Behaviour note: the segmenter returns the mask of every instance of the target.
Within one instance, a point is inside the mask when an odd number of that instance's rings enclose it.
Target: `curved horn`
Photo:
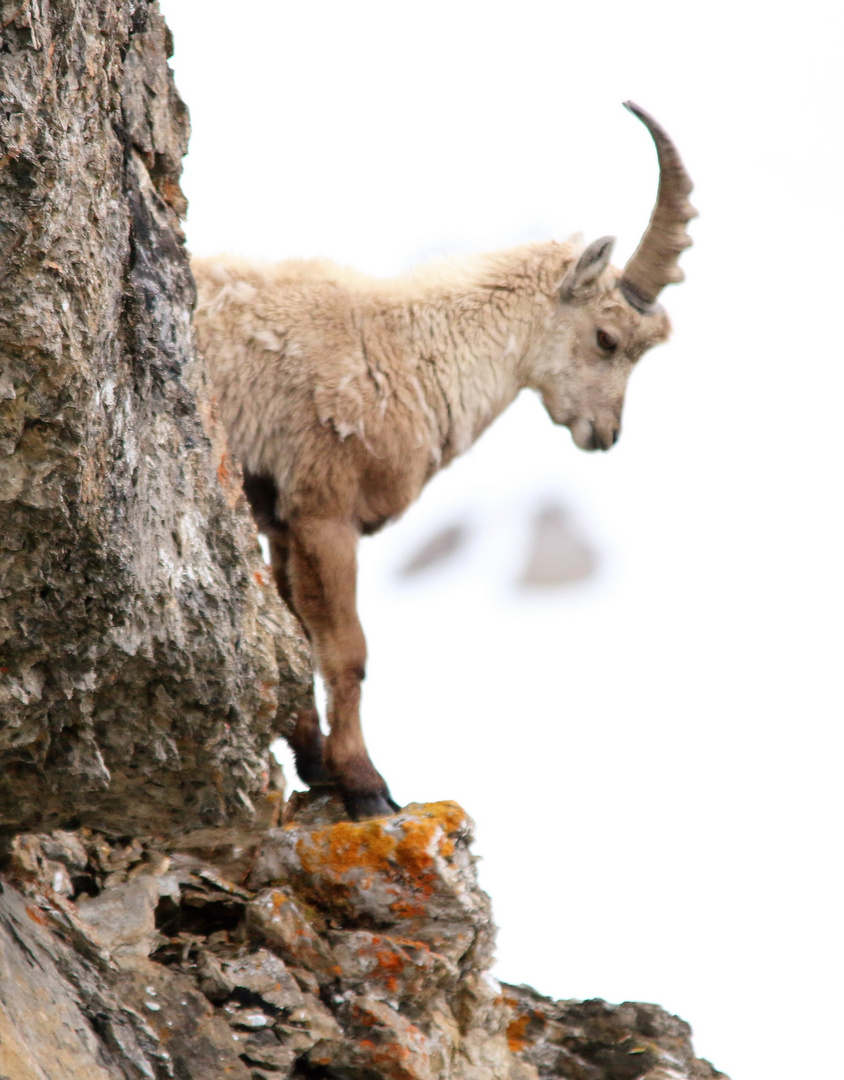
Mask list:
[[[664,129],[645,111],[629,100],[623,105],[647,126],[656,146],[660,170],[660,175],[657,198],[648,226],[636,250],[625,266],[619,286],[627,301],[640,312],[647,313],[653,310],[657,297],[665,285],[683,280],[684,273],[676,263],[682,251],[692,243],[684,226],[698,214],[687,200],[693,186],[676,148]]]

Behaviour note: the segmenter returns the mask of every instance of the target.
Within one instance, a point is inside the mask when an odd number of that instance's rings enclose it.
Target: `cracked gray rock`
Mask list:
[[[122,833],[168,833],[249,818],[269,781],[268,744],[291,728],[293,711],[311,695],[308,651],[296,621],[278,600],[257,548],[255,533],[193,343],[191,324],[194,290],[178,219],[186,204],[178,183],[190,125],[166,61],[173,45],[157,4],[148,0],[1,0],[0,5],[0,693],[0,827],[6,834],[88,824]]]

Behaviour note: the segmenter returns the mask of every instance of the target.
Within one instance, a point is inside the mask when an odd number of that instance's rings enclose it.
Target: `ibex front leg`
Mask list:
[[[355,819],[389,814],[397,810],[384,781],[371,763],[363,739],[359,712],[362,680],[365,672],[366,643],[356,610],[356,555],[357,533],[351,523],[331,519],[297,518],[290,522],[290,575],[295,606],[311,637],[318,667],[326,684],[330,732],[325,743],[325,766],[340,788],[348,813]]]

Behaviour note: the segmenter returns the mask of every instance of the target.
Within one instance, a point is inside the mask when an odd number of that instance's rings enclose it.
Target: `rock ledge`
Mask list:
[[[341,803],[330,794],[295,796],[282,816],[279,795],[260,810],[277,825],[263,830],[203,829],[178,839],[108,837],[88,829],[15,838],[0,895],[0,964],[11,975],[0,983],[0,1073],[16,1080],[59,1074],[65,1079],[159,1077],[243,1080],[320,1077],[366,1080],[527,1080],[556,1077],[584,1080],[715,1080],[723,1075],[693,1055],[688,1024],[650,1004],[552,1001],[525,987],[501,986],[490,974],[495,936],[488,898],[477,884],[470,817],[454,802],[412,805],[393,817],[360,823],[343,821]]]

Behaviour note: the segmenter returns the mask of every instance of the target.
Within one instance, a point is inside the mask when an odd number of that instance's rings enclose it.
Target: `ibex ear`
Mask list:
[[[560,290],[564,298],[573,294],[583,287],[593,282],[605,269],[609,263],[615,243],[615,237],[606,236],[599,239],[588,245],[581,255],[574,269],[566,277]]]

